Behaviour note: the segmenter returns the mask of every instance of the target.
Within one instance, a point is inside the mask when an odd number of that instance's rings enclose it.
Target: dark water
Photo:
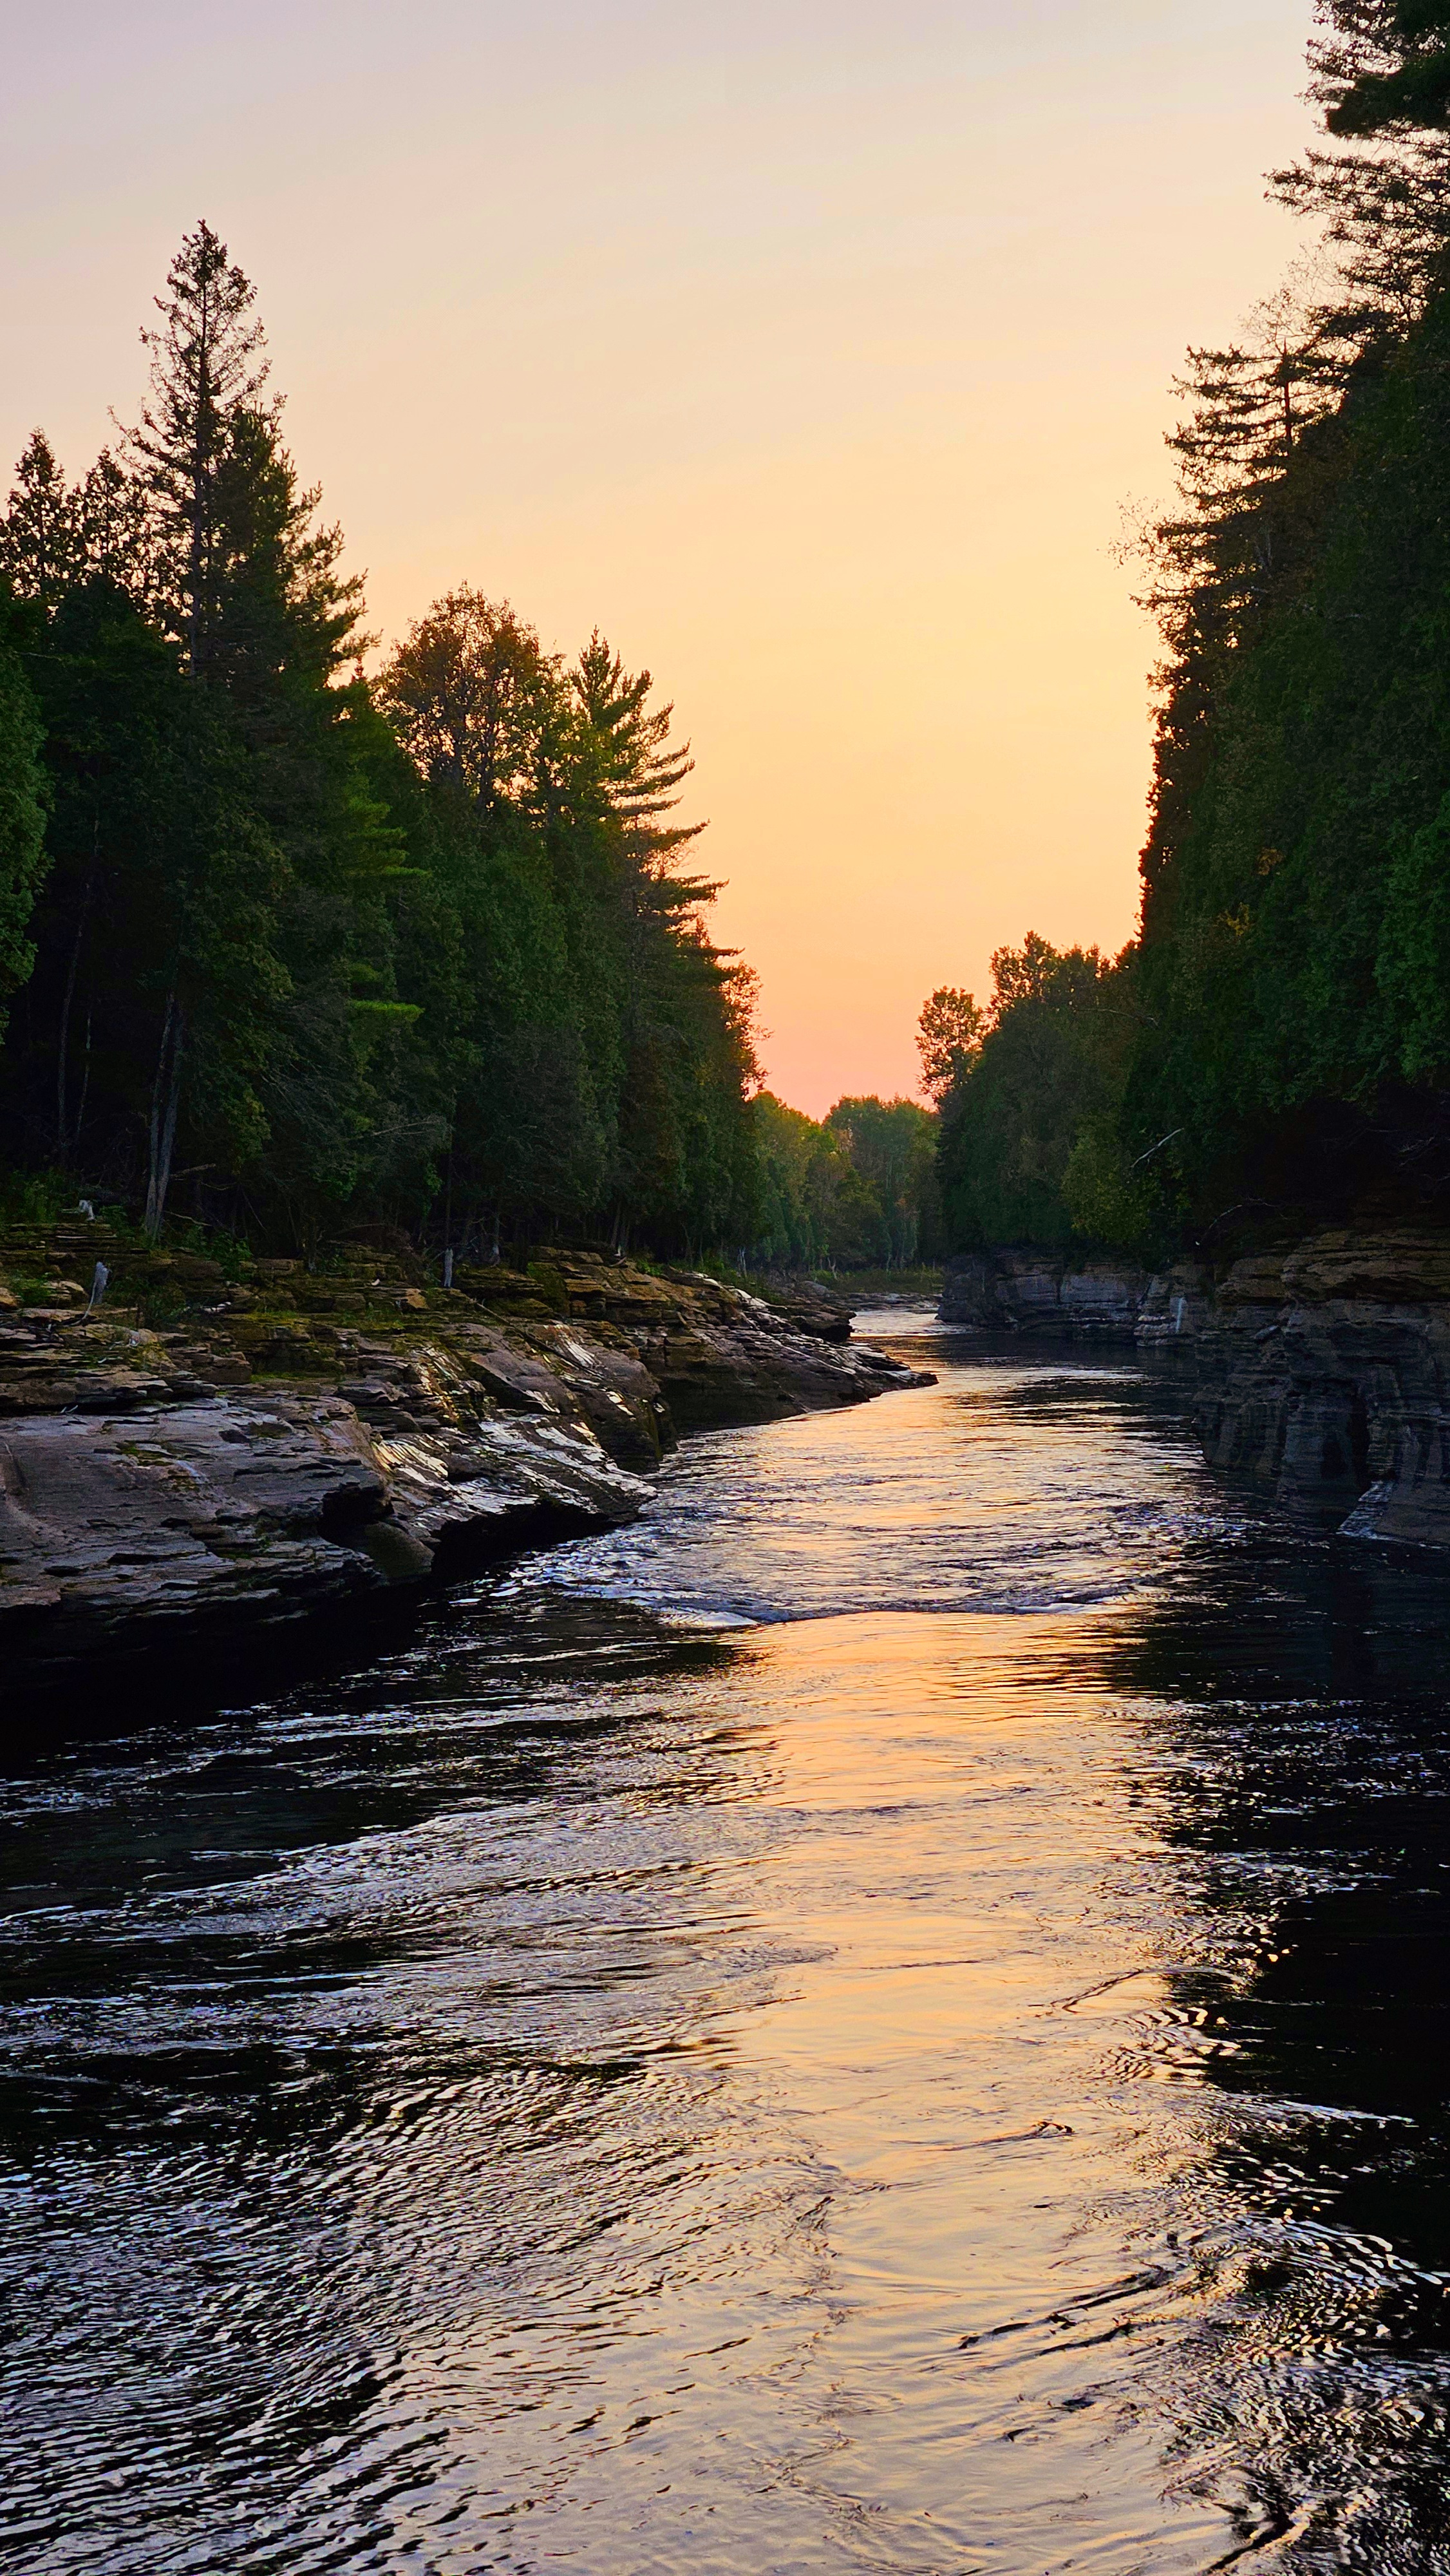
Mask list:
[[[3,2551],[32,2573],[535,2571],[1170,2576],[1217,2567],[1450,2571],[1450,2240],[1445,1969],[1450,1601],[1444,1582],[1301,1533],[1215,1484],[1197,1462],[1176,1395],[1123,1366],[968,1356],[939,1343],[937,1390],[693,1446],[668,1471],[651,1521],[481,1586],[365,1675],[224,1715],[177,1707],[150,1733],[12,1760],[5,1792]]]

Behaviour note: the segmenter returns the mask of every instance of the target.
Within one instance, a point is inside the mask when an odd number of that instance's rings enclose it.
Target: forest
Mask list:
[[[379,660],[342,541],[286,447],[253,286],[205,222],[184,238],[144,335],[151,384],[138,418],[73,482],[41,430],[29,439],[0,523],[0,1197],[14,1209],[86,1202],[151,1233],[197,1225],[314,1260],[337,1240],[393,1237],[477,1260],[560,1236],[655,1254],[783,1264],[896,1264],[916,1256],[935,1219],[934,1120],[914,1102],[844,1101],[819,1125],[760,1093],[753,974],[708,935],[713,882],[691,864],[698,833],[676,810],[693,761],[647,671],[628,671],[599,631],[567,662],[510,606],[461,581]]]
[[[1185,1244],[1206,1253],[1295,1224],[1441,1206],[1450,1177],[1450,224],[1450,9],[1416,0],[1322,0],[1309,68],[1324,139],[1270,181],[1273,195],[1309,225],[1309,252],[1230,348],[1190,350],[1173,435],[1176,503],[1137,534],[1144,596],[1160,623],[1156,748],[1139,936],[1115,960],[1031,935],[993,960],[993,993],[933,997],[958,1026],[955,1059],[940,1084],[942,1220],[954,1249],[1004,1243],[1095,1246],[1151,1258]]]

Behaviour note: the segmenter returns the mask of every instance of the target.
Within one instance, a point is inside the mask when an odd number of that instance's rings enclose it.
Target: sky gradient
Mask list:
[[[1172,378],[1187,343],[1222,340],[1296,250],[1294,227],[1263,201],[1262,171],[1298,148],[1309,0],[1059,0],[672,6],[578,0],[252,5],[245,10],[61,4],[8,30],[0,189],[9,254],[0,281],[0,464],[39,422],[73,473],[137,404],[145,373],[137,334],[180,234],[204,213],[257,283],[291,445],[367,572],[372,625],[391,637],[460,579],[511,600],[549,642],[573,651],[596,623],[673,698],[698,759],[690,812],[711,817],[701,860],[727,881],[715,929],[760,971],[771,1087],[817,1115],[841,1093],[915,1088],[914,1015],[935,984],[987,985],[990,950],[1028,931],[1115,948],[1132,932],[1148,763],[1147,673],[1155,645],[1116,553],[1122,505],[1166,492]]]

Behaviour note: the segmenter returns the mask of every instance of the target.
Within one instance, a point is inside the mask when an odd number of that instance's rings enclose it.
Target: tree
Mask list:
[[[186,680],[175,651],[117,586],[97,576],[62,600],[32,667],[44,721],[50,794],[49,873],[32,923],[36,960],[12,1029],[11,1062],[27,1127],[48,1161],[73,1157],[85,1127],[88,1160],[129,1187],[144,1179],[147,1221],[155,1231],[164,1215],[178,1133],[235,1167],[267,1139],[261,1087],[276,1053],[287,980],[277,953],[277,923],[286,865],[251,804],[247,760],[220,699]]]
[[[1338,39],[1321,49],[1316,67],[1328,132],[1341,137],[1366,137],[1409,128],[1450,126],[1450,11],[1441,0],[1391,0],[1391,5],[1347,7],[1340,1],[1327,15]]]
[[[34,946],[29,934],[36,894],[43,875],[46,790],[40,755],[44,729],[14,637],[20,623],[4,592],[0,589],[0,1033],[4,1029],[5,1000],[27,980],[34,961]]]
[[[922,1087],[938,1107],[980,1047],[987,1025],[987,1016],[968,991],[944,986],[934,991],[923,1005],[918,1021],[917,1045],[922,1065]]]
[[[908,1265],[920,1255],[923,1208],[931,1199],[937,1121],[932,1113],[904,1097],[886,1101],[874,1096],[843,1097],[827,1114],[826,1125],[844,1143],[852,1165],[872,1197],[879,1216],[883,1257],[887,1266]]]
[[[194,677],[206,667],[214,640],[226,553],[220,542],[220,481],[238,414],[259,412],[268,372],[262,327],[253,316],[255,289],[204,220],[182,242],[168,272],[166,295],[155,299],[162,326],[141,332],[151,360],[151,390],[136,426],[126,434],[127,454],[156,514],[160,605],[171,630],[184,645],[188,669]]]
[[[517,617],[507,602],[492,603],[465,583],[439,600],[393,653],[378,685],[378,702],[429,783],[488,805],[498,798],[532,795],[537,785],[540,756],[549,718],[558,715],[563,683],[557,658],[544,655],[534,630]]]
[[[4,519],[0,524],[0,574],[16,596],[50,610],[75,578],[81,555],[80,496],[70,490],[46,435],[36,428],[18,461]]]
[[[28,445],[0,534],[22,601],[26,671],[42,716],[48,854],[39,860],[32,739],[18,664],[0,673],[0,979],[19,984],[4,1051],[8,1133],[28,1158],[79,1162],[163,1227],[176,1168],[207,1184],[192,1203],[307,1250],[359,1217],[425,1229],[438,1188],[484,1242],[567,1224],[697,1251],[758,1228],[752,977],[705,929],[712,884],[678,862],[701,828],[674,811],[692,762],[647,672],[631,673],[597,630],[571,669],[507,606],[461,584],[412,629],[372,690],[361,676],[363,587],[282,440],[251,283],[205,222],[182,241],[149,332],[150,394],[124,445],[70,486],[40,432]]]
[[[995,952],[991,1029],[943,1105],[939,1165],[949,1239],[957,1250],[1002,1243],[1065,1245],[1077,1229],[1063,1186],[1084,1122],[1115,1105],[1104,1003],[1111,971],[1096,949],[1058,951],[1036,933],[1029,933],[1021,948]]]
[[[8,580],[16,596],[35,602],[49,613],[74,586],[99,572],[144,602],[151,590],[153,548],[149,505],[144,490],[105,449],[78,486],[68,486],[46,437],[37,429],[20,460],[0,528],[0,577]]]
[[[1325,307],[1325,321],[1342,340],[1358,349],[1409,328],[1442,273],[1450,226],[1450,137],[1445,116],[1450,89],[1447,12],[1436,0],[1316,0],[1321,33],[1310,44],[1311,97],[1321,110],[1331,145],[1312,147],[1288,168],[1273,174],[1272,190],[1291,210],[1321,223],[1338,265],[1338,290]]]

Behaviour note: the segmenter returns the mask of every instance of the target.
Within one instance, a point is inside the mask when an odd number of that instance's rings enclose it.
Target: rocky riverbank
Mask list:
[[[1211,1463],[1248,1473],[1285,1503],[1339,1516],[1344,1536],[1443,1548],[1450,1543],[1450,1237],[1386,1230],[1376,1233],[1325,1232],[1291,1248],[1239,1261],[1214,1287],[1211,1307],[1197,1338],[1200,1427]]]
[[[1147,1272],[1102,1261],[1075,1261],[1031,1250],[1007,1249],[958,1258],[946,1265],[940,1309],[941,1320],[969,1329],[1019,1332],[1045,1340],[1131,1343],[1152,1282]]]
[[[694,1273],[655,1273],[586,1253],[557,1253],[523,1271],[467,1270],[444,1292],[406,1255],[362,1253],[324,1273],[287,1261],[223,1265],[195,1252],[147,1250],[85,1221],[0,1241],[0,1671],[12,1702],[154,1669],[157,1654],[214,1656],[468,1574],[496,1556],[630,1518],[649,1500],[651,1473],[681,1434],[858,1402],[923,1380],[850,1337],[849,1307],[807,1287],[769,1304]],[[88,1285],[98,1259],[110,1272],[102,1304],[88,1309]]]
[[[1192,1368],[1204,1454],[1218,1468],[1246,1475],[1286,1505],[1338,1526],[1346,1537],[1450,1548],[1450,1235],[1386,1227],[1321,1232],[1297,1244],[1248,1256],[1218,1269],[1187,1262],[1156,1276],[1106,1263],[1081,1264],[1016,1250],[958,1260],[948,1266],[941,1313],[949,1323],[1055,1341],[1132,1345],[1154,1360]]]

